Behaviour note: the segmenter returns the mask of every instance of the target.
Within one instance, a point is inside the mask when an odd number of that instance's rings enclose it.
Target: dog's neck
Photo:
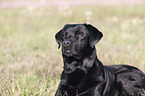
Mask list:
[[[88,54],[81,56],[81,57],[80,59],[76,59],[73,57],[63,57],[64,61],[64,70],[65,76],[63,77],[65,77],[67,81],[66,82],[73,86],[81,85],[80,83],[85,80],[89,70],[94,65],[96,60],[98,60],[96,54],[96,50],[95,48],[91,50]]]
[[[67,73],[71,73],[77,69],[77,68],[81,68],[83,70],[89,71],[87,70],[92,67],[97,57],[96,54],[96,49],[94,48],[90,49],[89,52],[88,50],[85,51],[88,51],[88,52],[85,54],[79,56],[75,56],[69,57],[63,56],[64,65],[64,69],[66,72]]]

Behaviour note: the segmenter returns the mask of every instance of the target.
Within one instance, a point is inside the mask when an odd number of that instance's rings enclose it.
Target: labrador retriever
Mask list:
[[[60,82],[60,83],[56,92],[55,96],[143,96],[145,88],[145,74],[137,68],[132,66],[124,65],[116,65],[104,66],[98,58],[97,59],[95,44],[97,44],[99,41],[103,36],[103,35],[98,29],[93,26],[89,24],[66,24],[55,36],[57,42],[59,46],[58,48],[62,47],[62,53],[64,64],[64,69],[61,75]]]

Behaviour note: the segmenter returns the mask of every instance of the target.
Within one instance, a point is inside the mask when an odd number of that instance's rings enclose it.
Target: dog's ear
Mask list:
[[[103,36],[103,34],[96,28],[89,24],[84,24],[87,29],[89,32],[89,43],[92,48],[94,48],[94,47],[100,40]]]
[[[59,46],[58,47],[59,50],[61,41],[62,32],[62,28],[58,33],[57,32],[55,36],[56,42],[57,42]]]

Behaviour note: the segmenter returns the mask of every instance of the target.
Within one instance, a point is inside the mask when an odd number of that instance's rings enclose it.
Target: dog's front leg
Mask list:
[[[56,92],[55,96],[69,96],[67,88],[68,87],[60,84],[59,85],[59,86]]]

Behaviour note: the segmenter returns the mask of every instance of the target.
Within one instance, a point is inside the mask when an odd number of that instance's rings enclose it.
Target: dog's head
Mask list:
[[[83,55],[87,52],[89,51],[86,51],[90,48],[95,48],[95,44],[103,37],[103,34],[97,29],[91,25],[89,24],[66,24],[55,36],[56,40],[59,45],[59,49],[62,44],[62,52],[64,56],[69,57],[81,55]]]

